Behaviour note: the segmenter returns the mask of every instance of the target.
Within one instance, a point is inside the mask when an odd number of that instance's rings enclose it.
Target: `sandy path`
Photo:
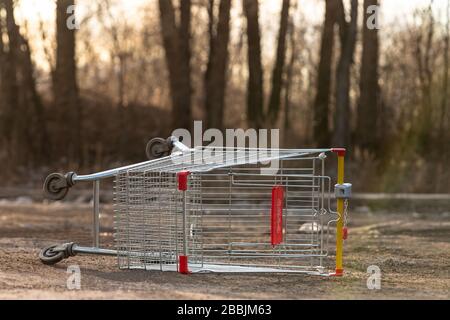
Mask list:
[[[346,299],[351,298],[450,299],[450,220],[448,215],[439,212],[417,215],[406,214],[356,213],[352,214],[350,237],[345,246],[346,255],[346,276],[342,278],[325,278],[302,275],[283,275],[199,274],[184,276],[174,273],[123,271],[117,270],[115,259],[110,257],[77,256],[52,267],[42,265],[37,257],[40,248],[55,242],[76,241],[82,244],[89,244],[90,209],[85,205],[54,205],[38,204],[34,205],[2,204],[0,208],[0,299],[207,299]],[[376,264],[382,269],[382,289],[378,291],[367,290],[367,266]],[[78,265],[81,269],[81,291],[71,291],[66,288],[68,265]],[[102,219],[102,243],[110,243],[112,238],[112,216],[107,206]]]

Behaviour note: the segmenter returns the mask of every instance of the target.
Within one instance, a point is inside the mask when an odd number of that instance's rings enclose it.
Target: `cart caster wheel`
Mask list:
[[[48,247],[44,249],[39,253],[39,257],[42,263],[49,265],[53,265],[69,257],[72,257],[76,255],[74,248],[77,244],[73,243],[67,243],[60,245],[53,245]]]
[[[47,199],[52,200],[62,200],[67,194],[70,187],[68,183],[68,175],[64,175],[59,173],[54,173],[49,175],[46,179],[44,183],[44,194]]]
[[[54,245],[44,249],[39,253],[39,257],[42,263],[46,265],[54,265],[66,258],[66,255],[64,251],[54,251],[56,250],[54,249],[58,247],[58,245]]]
[[[170,146],[166,140],[161,138],[155,138],[151,140],[147,143],[146,150],[146,155],[149,160],[151,160],[161,158],[169,155],[171,150]]]

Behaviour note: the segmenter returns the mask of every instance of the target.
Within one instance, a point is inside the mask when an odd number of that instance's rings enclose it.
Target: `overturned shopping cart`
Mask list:
[[[93,209],[93,247],[83,247],[73,243],[51,246],[41,251],[40,258],[43,263],[54,264],[75,254],[95,254],[116,256],[119,268],[170,271],[177,271],[185,274],[193,272],[302,272],[324,275],[342,275],[343,241],[346,237],[347,202],[351,195],[351,185],[344,183],[344,163],[345,149],[284,149],[203,147],[187,148],[175,138],[153,139],[147,147],[147,155],[155,159],[146,162],[85,176],[69,173],[65,175],[53,174],[47,177],[44,187],[45,194],[49,199],[58,200],[64,198],[70,188],[77,183],[89,181],[94,182]],[[115,178],[114,201],[114,250],[99,248],[99,192],[100,180]],[[329,154],[337,154],[337,184],[332,184],[332,178],[326,175],[325,164]],[[333,212],[334,204],[332,198],[337,198],[337,209]]]

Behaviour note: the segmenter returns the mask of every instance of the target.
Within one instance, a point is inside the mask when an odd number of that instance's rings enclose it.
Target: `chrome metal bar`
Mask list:
[[[192,149],[188,147],[179,141],[177,140],[179,139],[174,139],[176,140],[172,140],[173,144],[173,146],[183,152],[190,152],[194,150],[195,149]]]
[[[149,161],[131,165],[113,169],[100,172],[92,174],[84,175],[76,175],[76,174],[72,177],[72,181],[75,182],[86,182],[105,179],[107,178],[111,178],[117,175],[119,172],[128,170],[139,167],[143,165],[147,165],[158,160],[151,160],[153,161]]]
[[[104,249],[96,247],[83,247],[76,245],[72,248],[73,253],[87,254],[98,255],[113,256],[117,256],[118,252],[117,250]]]
[[[144,166],[150,167],[161,168],[166,167],[166,169],[170,167],[170,165],[174,166],[174,164],[170,162],[170,156],[168,163],[166,159],[159,159],[148,161],[143,162],[109,170],[104,171],[92,174],[84,175],[77,175],[75,174],[72,178],[73,182],[83,182],[99,180],[115,177],[119,172],[124,171],[140,168]],[[332,149],[318,149],[304,150],[300,149],[294,150],[289,150],[283,149],[275,150],[267,149],[267,151],[290,152],[294,152],[299,154],[306,153],[310,154],[313,153],[328,152]],[[175,146],[183,149],[183,153],[178,162],[183,159],[188,160],[194,151],[200,152],[202,150],[190,149],[178,141]],[[264,159],[264,161],[268,161],[272,159],[282,159],[291,157],[291,155],[282,155],[281,156]],[[226,154],[228,152],[232,152],[239,151],[236,149],[229,149],[222,153]],[[216,168],[220,168],[220,166],[213,166],[212,164],[210,169]],[[191,152],[186,155],[187,150]],[[205,166],[203,164],[196,166]],[[240,158],[236,159],[239,160]]]
[[[96,248],[100,247],[99,246],[99,226],[100,206],[100,202],[99,198],[100,190],[100,182],[101,181],[97,180],[93,182],[93,229],[92,233],[93,237],[93,246]]]

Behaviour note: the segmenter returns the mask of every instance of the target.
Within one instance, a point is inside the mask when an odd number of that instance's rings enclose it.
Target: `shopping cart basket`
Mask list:
[[[347,236],[347,216],[348,200],[351,196],[351,185],[344,182],[344,163],[345,149],[289,149],[201,147],[189,148],[171,136],[168,140],[156,138],[147,145],[147,156],[157,159],[90,175],[64,174],[51,174],[45,181],[44,190],[48,199],[57,200],[64,198],[70,188],[80,182],[93,182],[93,247],[84,247],[71,243],[48,247],[41,251],[40,258],[44,264],[54,264],[75,254],[93,254],[115,256],[121,269],[133,269],[175,271],[185,274],[193,272],[303,272],[321,275],[343,275],[343,241]],[[99,204],[100,180],[114,178],[114,250],[99,248]],[[326,175],[325,166],[329,154],[338,154],[337,183],[332,194],[332,178]],[[337,209],[333,211],[332,198],[337,198]],[[267,164],[275,162],[278,167],[270,169]]]

